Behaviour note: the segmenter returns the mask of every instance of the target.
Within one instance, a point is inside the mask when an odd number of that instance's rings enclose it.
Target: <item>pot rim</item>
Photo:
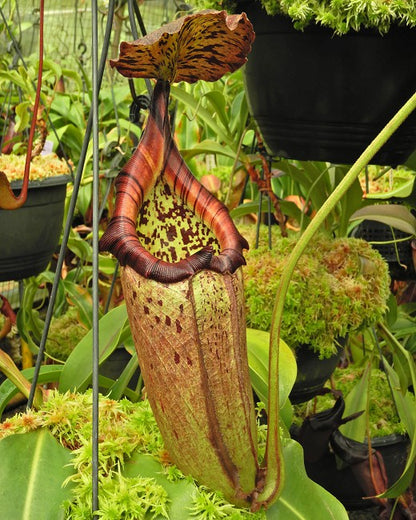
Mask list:
[[[72,179],[72,176],[69,174],[63,174],[49,177],[39,180],[29,180],[29,189],[36,188],[41,188],[60,185],[69,183]],[[18,180],[15,180],[10,183],[12,189],[21,189],[23,182],[22,178]]]

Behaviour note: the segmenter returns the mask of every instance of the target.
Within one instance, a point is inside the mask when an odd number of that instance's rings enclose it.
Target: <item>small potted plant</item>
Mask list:
[[[66,194],[66,185],[71,180],[69,166],[54,154],[35,156],[31,162],[30,173],[31,171],[27,201],[21,208],[13,210],[0,209],[0,241],[2,245],[0,252],[0,281],[17,280],[36,275],[45,269],[55,250],[59,240],[64,212],[64,205]],[[3,154],[0,158],[0,171],[4,172],[11,185],[12,190],[16,194],[20,192],[25,162],[25,155]]]
[[[294,349],[297,357],[299,374],[291,395],[292,402],[308,399],[320,389],[336,366],[348,334],[361,328],[374,323],[384,314],[389,293],[388,267],[379,254],[363,240],[346,238],[332,239],[320,234],[315,240],[313,248],[302,256],[293,276],[286,300],[281,329],[282,338]],[[277,286],[288,255],[296,242],[297,236],[282,238],[275,234],[271,250],[265,245],[249,251],[246,256],[247,264],[244,269],[247,321],[249,327],[262,330],[269,330]],[[254,240],[249,238],[253,231],[246,234],[253,245]]]
[[[245,69],[246,88],[250,109],[271,152],[276,155],[303,160],[320,160],[348,164],[353,162],[401,106],[414,93],[416,86],[416,73],[408,65],[412,60],[412,51],[416,43],[416,12],[414,2],[330,2],[322,0],[308,1],[269,0],[228,2],[215,0],[196,0],[197,7],[245,11],[253,24],[256,35],[252,53]],[[377,154],[372,161],[376,164],[396,165],[404,162],[416,147],[416,115],[413,115]]]

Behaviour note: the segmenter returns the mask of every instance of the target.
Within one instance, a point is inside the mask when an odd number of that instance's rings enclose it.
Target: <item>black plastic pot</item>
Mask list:
[[[305,461],[305,466],[309,477],[327,490],[342,502],[345,507],[350,510],[363,509],[374,507],[374,501],[364,498],[366,495],[365,485],[354,470],[354,464],[345,463],[340,465],[332,451],[328,451],[319,461],[312,463]],[[382,437],[376,437],[372,438],[371,443],[372,449],[377,450],[381,455],[384,462],[388,484],[389,487],[396,482],[404,469],[407,458],[407,452],[410,444],[409,437],[405,435],[393,434]],[[356,443],[362,445],[362,449],[363,453],[369,450],[366,443]]]
[[[51,177],[41,181],[30,182],[26,203],[19,210],[0,210],[0,281],[18,280],[39,274],[44,270],[51,259],[58,243],[61,230],[64,211],[64,204],[66,192],[66,184],[70,181],[70,176],[64,176]],[[20,191],[21,181],[12,182],[12,188],[17,195]]]
[[[305,417],[301,426],[293,425],[290,430],[292,437],[300,443],[304,450],[305,468],[309,477],[335,496],[350,510],[372,508],[376,506],[386,509],[389,505],[384,501],[380,501],[374,497],[394,484],[400,477],[405,467],[410,443],[408,435],[395,434],[371,438],[371,452],[367,442],[358,442],[345,436],[339,431],[339,427],[347,420],[354,420],[354,415],[344,419],[345,402],[340,392],[334,391],[337,398],[332,408]]]
[[[355,237],[360,238],[372,243],[372,247],[378,251],[388,264],[391,278],[395,280],[416,280],[416,272],[413,259],[412,237],[406,240],[402,240],[410,235],[397,229],[394,230],[394,237],[391,227],[384,224],[374,221],[365,220],[357,226],[353,233]]]
[[[291,19],[281,16],[268,16],[257,1],[240,1],[238,10],[246,12],[254,27],[256,38],[245,68],[245,82],[250,110],[258,125],[266,145],[273,155],[302,160],[318,160],[348,164],[353,163],[388,121],[416,90],[416,68],[412,66],[416,44],[416,30],[394,27],[383,37],[376,31],[367,30],[340,36],[335,36],[331,30],[318,26],[307,27],[304,31],[294,30]],[[412,114],[372,160],[374,164],[395,165],[403,163],[416,148],[416,114]]]
[[[327,359],[320,359],[318,354],[317,354],[306,346],[304,346],[295,350],[296,359],[298,370],[297,378],[290,394],[290,401],[294,404],[305,402],[316,396],[334,371],[340,360],[345,344],[345,337],[338,340],[337,353]]]

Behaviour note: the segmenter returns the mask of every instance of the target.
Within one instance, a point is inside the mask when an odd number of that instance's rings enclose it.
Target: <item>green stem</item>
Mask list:
[[[298,260],[307,247],[314,236],[336,205],[351,186],[359,174],[402,123],[416,107],[416,92],[387,124],[354,163],[343,179],[324,203],[303,233],[296,244],[290,255],[283,271],[277,291],[272,317],[270,337],[269,375],[268,422],[268,434],[266,448],[266,457],[265,464],[267,469],[264,490],[259,496],[258,500],[266,505],[271,503],[279,494],[283,485],[282,470],[282,458],[279,433],[279,390],[278,383],[279,371],[278,360],[282,318],[286,294]]]

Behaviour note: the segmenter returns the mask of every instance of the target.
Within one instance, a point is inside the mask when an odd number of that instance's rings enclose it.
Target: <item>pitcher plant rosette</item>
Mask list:
[[[133,155],[117,177],[115,210],[109,225],[100,242],[100,248],[114,254],[122,265],[121,278],[131,327],[148,397],[171,459],[186,474],[190,474],[205,486],[222,492],[230,502],[256,510],[275,499],[279,485],[272,486],[273,492],[262,498],[266,469],[259,466],[257,455],[256,420],[246,352],[246,330],[241,266],[245,263],[242,251],[249,246],[236,228],[225,206],[216,199],[195,179],[182,158],[173,139],[168,109],[171,82],[214,81],[244,64],[254,38],[252,26],[245,14],[229,15],[224,11],[206,11],[181,18],[134,42],[121,44],[119,59],[110,62],[124,76],[156,79],[148,120],[141,139]]]

